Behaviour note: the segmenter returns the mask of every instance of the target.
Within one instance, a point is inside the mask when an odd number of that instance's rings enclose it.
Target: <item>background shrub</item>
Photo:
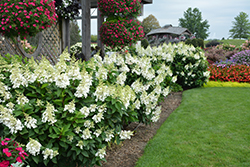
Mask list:
[[[149,43],[147,39],[145,38],[141,40],[141,44],[144,49],[146,49],[148,47]]]
[[[216,46],[221,44],[223,43],[216,41],[218,40],[213,40],[209,42],[204,46],[209,47]]]

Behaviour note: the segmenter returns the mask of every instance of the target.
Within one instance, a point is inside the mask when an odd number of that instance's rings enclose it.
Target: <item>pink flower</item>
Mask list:
[[[0,167],[8,167],[10,163],[8,163],[10,162],[6,160],[1,162],[0,163]]]
[[[17,156],[16,161],[22,163],[22,160],[19,156],[18,158]]]
[[[34,27],[36,27],[36,24],[33,24]]]
[[[9,144],[3,141],[1,141],[1,145],[3,146]]]
[[[8,148],[4,148],[6,149],[3,149],[3,153],[5,153],[7,157],[9,157],[13,154],[10,153]]]
[[[30,18],[30,16],[26,16],[26,18]]]

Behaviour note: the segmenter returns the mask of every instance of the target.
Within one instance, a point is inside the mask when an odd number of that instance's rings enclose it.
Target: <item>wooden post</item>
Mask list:
[[[99,31],[101,26],[104,21],[104,19],[101,15],[101,13],[97,7],[98,12],[97,10],[97,26],[98,30],[97,31],[98,33],[97,46],[101,49],[100,53],[101,51],[101,57],[104,57],[104,46],[100,39],[100,31]]]
[[[141,3],[141,7],[140,14],[139,16],[143,16],[144,10],[144,5],[145,4]]]
[[[70,50],[70,21],[71,20],[62,18],[62,41],[61,45],[62,43],[61,49],[62,47],[61,53],[67,46],[68,48],[68,53]]]
[[[91,7],[90,4],[90,0],[81,0],[82,10],[82,47],[83,59],[87,61],[91,58],[91,51],[90,53],[91,47],[90,33],[91,18],[90,11]]]

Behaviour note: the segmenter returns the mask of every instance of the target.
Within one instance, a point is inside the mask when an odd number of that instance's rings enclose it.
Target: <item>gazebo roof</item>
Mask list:
[[[99,0],[91,0],[91,8],[97,8],[97,1]],[[142,0],[142,3],[145,4],[152,4],[153,0]]]
[[[161,28],[155,29],[150,31],[147,35],[148,36],[156,34],[173,34],[180,35],[184,34],[188,35],[192,35],[192,33],[186,28],[178,27],[174,27],[170,24],[166,25]]]

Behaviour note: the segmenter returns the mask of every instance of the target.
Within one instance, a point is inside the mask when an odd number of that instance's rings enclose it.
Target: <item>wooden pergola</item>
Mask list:
[[[82,51],[85,60],[89,60],[91,57],[91,39],[90,41],[91,35],[91,31],[90,33],[91,25],[91,13],[90,15],[91,8],[97,8],[97,1],[99,0],[81,0],[82,12]],[[104,18],[100,16],[100,12],[98,9],[97,14],[97,26],[98,30],[101,26],[104,20]],[[146,4],[152,4],[152,1],[154,0],[142,0],[142,12],[140,13],[143,13],[143,5]],[[103,49],[103,45],[100,40],[100,35],[98,31],[98,40],[98,42],[97,43],[99,48]]]

